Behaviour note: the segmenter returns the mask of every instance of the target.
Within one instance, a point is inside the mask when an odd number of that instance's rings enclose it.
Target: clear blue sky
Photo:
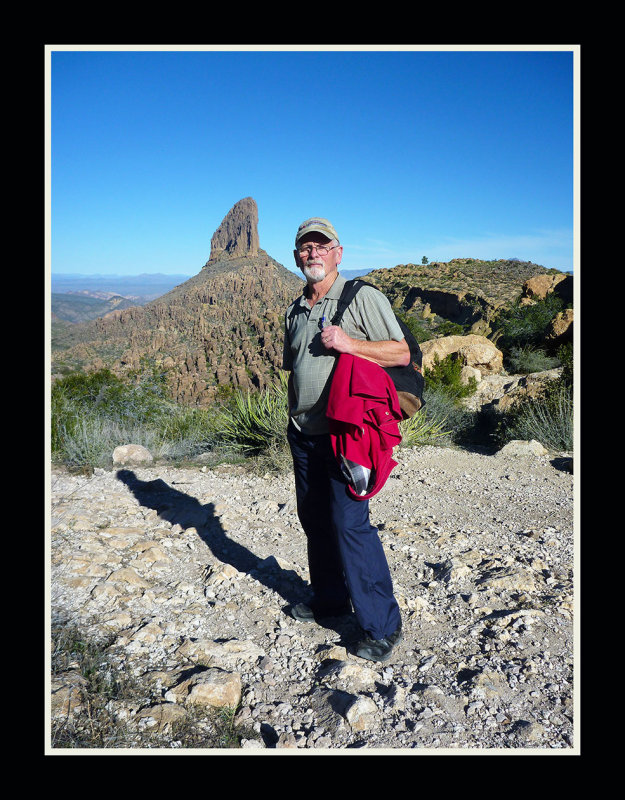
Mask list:
[[[564,270],[574,267],[574,50],[486,51],[236,51],[50,50],[50,269],[52,273],[129,274],[153,272],[195,275],[209,258],[211,236],[233,204],[249,195],[258,203],[260,246],[291,269],[294,232],[301,220],[316,214],[332,220],[344,246],[343,269],[355,269],[467,257],[489,259],[513,257]]]

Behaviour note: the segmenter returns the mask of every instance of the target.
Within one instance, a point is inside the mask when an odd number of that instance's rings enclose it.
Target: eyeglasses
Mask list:
[[[337,245],[330,247],[323,245],[309,245],[298,249],[299,255],[303,257],[304,256],[311,255],[313,248],[315,249],[318,255],[322,256],[326,256],[330,251],[341,245]]]

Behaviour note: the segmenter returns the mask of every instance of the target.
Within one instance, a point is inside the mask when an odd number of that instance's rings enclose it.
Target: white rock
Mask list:
[[[543,456],[549,453],[542,444],[536,440],[524,441],[526,440],[512,440],[505,445],[498,451],[497,455],[512,456]]]
[[[112,457],[114,465],[131,465],[152,463],[153,457],[151,453],[146,448],[141,445],[131,444],[116,447],[113,453]]]

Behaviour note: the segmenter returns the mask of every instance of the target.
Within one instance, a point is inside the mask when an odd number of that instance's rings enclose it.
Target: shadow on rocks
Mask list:
[[[290,606],[303,601],[307,601],[310,591],[307,583],[292,570],[283,570],[276,562],[268,568],[262,563],[266,560],[256,555],[247,548],[229,538],[215,513],[215,507],[213,503],[202,504],[195,498],[173,488],[161,479],[146,481],[140,480],[132,470],[123,469],[117,471],[116,477],[125,484],[142,506],[155,510],[160,518],[174,524],[180,525],[182,529],[194,528],[216,558],[223,562],[231,565],[240,572],[248,573],[266,587],[280,595]],[[282,611],[288,614],[288,607]]]
[[[125,484],[142,506],[155,510],[160,518],[184,529],[194,528],[216,558],[231,565],[240,572],[249,574],[270,590],[274,591],[286,601],[287,606],[282,608],[282,612],[290,616],[290,607],[300,602],[310,602],[310,586],[292,570],[283,570],[276,562],[267,569],[262,559],[247,548],[228,537],[215,512],[214,503],[202,504],[195,498],[170,486],[161,479],[146,481],[140,480],[132,470],[117,470],[116,477]],[[322,627],[332,629],[341,636],[341,643],[354,640],[355,628],[359,629],[354,617],[350,617],[320,623]]]

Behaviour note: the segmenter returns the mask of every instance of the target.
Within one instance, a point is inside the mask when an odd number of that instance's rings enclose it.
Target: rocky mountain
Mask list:
[[[52,339],[53,378],[75,368],[87,371],[107,367],[120,376],[152,364],[165,374],[171,398],[183,404],[210,405],[221,387],[262,388],[268,385],[281,365],[283,334],[283,310],[302,289],[302,279],[273,259],[260,246],[258,234],[258,207],[250,196],[235,204],[212,236],[209,259],[198,273],[147,304],[112,310],[93,321],[74,325],[53,324]],[[447,263],[403,264],[387,269],[365,270],[361,273],[388,296],[396,310],[405,312],[419,322],[425,333],[424,339],[435,339],[454,333],[488,336],[497,313],[521,295],[527,303],[553,291],[572,302],[573,276],[517,259],[490,261],[459,257]],[[571,336],[572,311],[562,322],[558,336]],[[461,326],[462,330],[449,330],[449,322]],[[355,277],[355,270],[345,277]]]
[[[526,295],[529,299],[532,293],[527,287],[539,276],[546,276],[537,283],[556,284],[543,292],[555,290],[567,301],[571,303],[573,295],[573,276],[529,262],[522,262],[516,259],[487,261],[470,258],[459,258],[446,262],[436,262],[425,265],[405,264],[389,269],[377,269],[368,273],[365,279],[382,290],[389,298],[395,308],[423,321],[432,321],[435,316],[466,327],[471,333],[484,334],[489,332],[491,322],[498,312],[520,296]]]
[[[302,281],[260,248],[258,237],[258,208],[250,196],[235,204],[212,237],[209,259],[199,273],[157,299],[144,305],[113,311],[94,321],[63,330],[53,340],[53,371],[57,374],[68,368],[96,369],[107,367],[119,375],[138,369],[147,361],[165,372],[171,397],[181,403],[203,405],[211,403],[220,386],[265,387],[281,364],[283,310],[302,289]]]

